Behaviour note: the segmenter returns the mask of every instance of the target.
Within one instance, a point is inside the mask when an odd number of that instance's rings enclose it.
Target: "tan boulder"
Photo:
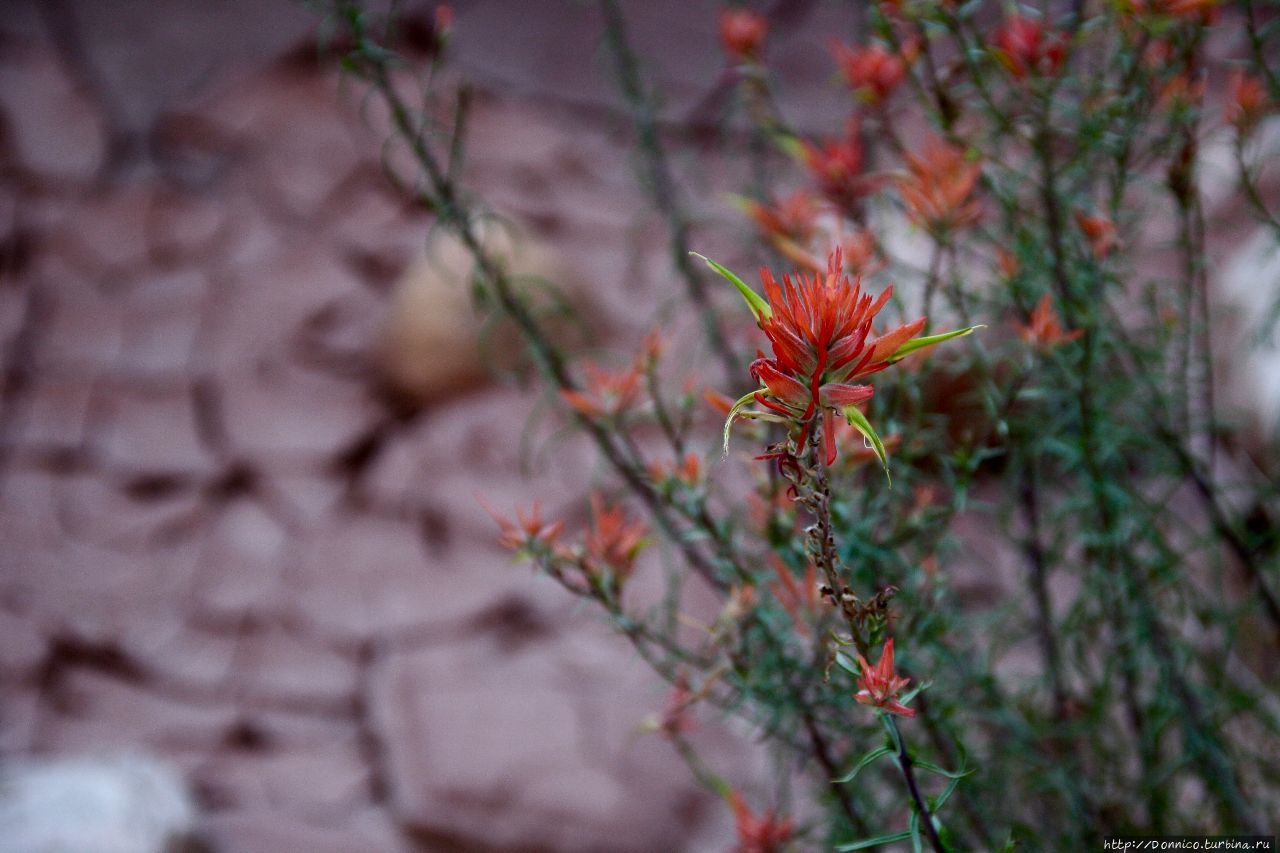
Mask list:
[[[425,252],[409,264],[395,287],[374,360],[388,389],[412,403],[425,404],[487,382],[495,368],[508,368],[518,363],[523,346],[516,328],[497,313],[497,308],[487,296],[479,292],[473,279],[474,259],[456,235],[441,232],[432,238]],[[546,297],[544,285],[562,289],[579,309],[584,301],[576,296],[560,258],[544,244],[493,226],[484,230],[482,239],[488,250],[510,271],[513,282],[521,292],[543,303]]]

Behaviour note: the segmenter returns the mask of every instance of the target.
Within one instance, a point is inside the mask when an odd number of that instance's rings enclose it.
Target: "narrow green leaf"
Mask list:
[[[900,832],[879,836],[845,845],[836,846],[833,850],[840,851],[854,851],[867,849],[878,846],[908,839],[912,836],[910,831],[904,831]]]
[[[963,770],[952,772],[932,763],[920,760],[913,760],[913,764],[921,769],[941,775],[951,779],[959,779],[974,772],[973,770]]]
[[[772,136],[772,140],[777,148],[786,155],[797,161],[803,161],[805,156],[805,146],[801,139],[793,134],[785,132],[775,132]]]
[[[844,652],[837,651],[835,657],[837,663],[852,675],[856,677],[860,676],[860,669],[857,663]]]
[[[691,254],[702,259],[709,267],[729,281],[738,289],[758,322],[763,319],[767,319],[771,314],[771,310],[767,301],[757,293],[735,274],[724,266],[696,252],[691,252]]]
[[[740,410],[754,400],[755,391],[747,393],[737,400],[731,408],[724,425],[723,436],[723,451],[725,456],[728,455],[731,427],[733,422],[739,415]]]
[[[955,777],[947,786],[944,790],[933,802],[933,811],[935,815],[938,812],[958,787],[960,779]]]
[[[886,360],[890,363],[894,363],[914,352],[928,346],[970,334],[977,329],[986,327],[981,324],[966,328],[930,336],[912,339],[906,342]]]
[[[877,457],[881,462],[891,489],[892,483],[887,460],[887,455],[882,441],[863,413],[855,406],[848,406],[843,409],[843,413],[848,423],[860,432],[870,443]]]
[[[850,772],[844,776],[833,780],[833,783],[842,784],[852,781],[858,774],[863,769],[877,759],[893,752],[892,747],[886,746],[882,746],[869,752],[864,755]]]
[[[917,694],[931,686],[932,681],[923,681],[903,695],[899,700],[901,704],[908,705],[914,699]]]
[[[909,821],[909,831],[912,843],[912,847],[913,853],[923,853],[923,846],[920,831],[920,817],[918,812],[912,811]]]

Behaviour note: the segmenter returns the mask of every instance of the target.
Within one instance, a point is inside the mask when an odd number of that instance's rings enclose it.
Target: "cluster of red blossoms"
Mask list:
[[[780,818],[772,811],[757,815],[750,810],[740,793],[733,791],[729,795],[730,806],[734,814],[738,838],[737,853],[776,853],[790,840],[794,830],[795,822],[793,818]]]
[[[503,516],[481,497],[477,499],[500,527],[499,544],[516,553],[517,557],[532,559],[546,566],[572,565],[577,567],[588,582],[596,589],[608,584],[612,595],[618,595],[633,572],[637,556],[649,544],[648,529],[643,522],[629,518],[621,506],[608,506],[599,494],[593,493],[590,500],[590,525],[583,534],[581,544],[577,547],[560,545],[559,540],[564,525],[562,521],[544,522],[540,505],[536,500],[528,512],[517,507],[515,520]]]
[[[877,335],[873,322],[892,294],[892,286],[875,298],[862,291],[860,280],[852,280],[844,273],[841,249],[837,249],[829,256],[827,274],[784,275],[780,284],[766,267],[760,270],[767,300],[733,277],[772,347],[773,359],[760,354],[749,370],[762,387],[738,400],[729,414],[725,434],[737,416],[789,423],[798,429],[797,453],[802,452],[817,418],[822,418],[821,441],[828,466],[836,459],[834,419],[837,412],[881,449],[879,454],[884,462],[881,442],[857,406],[872,397],[873,386],[851,383],[881,371],[907,355],[925,347],[970,332],[972,327],[925,338],[917,337],[927,324],[924,317]],[[763,407],[765,411],[743,410],[752,401]]]
[[[881,657],[876,665],[872,666],[859,653],[858,658],[860,669],[858,684],[861,689],[855,696],[856,701],[879,708],[887,713],[894,714],[910,718],[915,716],[915,710],[903,705],[898,698],[900,691],[909,684],[910,679],[897,675],[894,665],[894,641],[890,638],[885,644]]]
[[[728,56],[733,59],[746,62],[756,59],[767,32],[767,22],[763,16],[748,9],[737,8],[721,10],[719,18],[719,33],[722,46]]]
[[[1048,31],[1041,23],[1025,16],[1015,14],[1009,17],[995,34],[992,43],[992,50],[997,58],[1015,79],[1022,80],[1030,76],[1054,76],[1062,65],[1067,55],[1067,42],[1062,34]]]

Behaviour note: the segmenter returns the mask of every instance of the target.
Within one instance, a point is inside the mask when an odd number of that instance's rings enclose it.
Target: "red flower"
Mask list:
[[[902,57],[877,44],[861,49],[853,48],[832,40],[831,49],[846,81],[859,99],[870,104],[878,103],[889,97],[905,77],[907,64]]]
[[[535,500],[527,515],[520,507],[516,508],[517,523],[500,515],[482,498],[478,498],[486,510],[500,526],[501,532],[499,543],[504,547],[517,552],[527,549],[548,548],[553,546],[563,527],[562,521],[543,524],[540,503]]]
[[[1211,24],[1216,17],[1220,0],[1129,0],[1127,11],[1136,15],[1159,16],[1188,19],[1196,19],[1205,24]]]
[[[850,119],[844,140],[827,140],[820,147],[808,142],[803,143],[804,162],[817,182],[820,190],[825,197],[847,214],[855,215],[862,199],[876,189],[879,182],[863,174],[864,152],[858,136],[859,128],[856,119]]]
[[[981,217],[981,204],[972,194],[981,174],[981,164],[968,158],[964,150],[937,138],[929,141],[921,155],[908,153],[904,155],[908,172],[898,177],[897,185],[906,205],[909,219],[937,236],[974,223]]]
[[[725,424],[725,450],[734,418],[743,416],[783,422],[798,428],[797,452],[802,451],[818,416],[822,416],[822,442],[828,466],[837,458],[833,416],[838,411],[871,442],[881,463],[888,466],[884,445],[857,406],[872,397],[873,387],[851,382],[880,371],[915,351],[972,332],[977,326],[917,339],[927,322],[924,317],[876,336],[871,324],[893,293],[890,286],[877,299],[863,293],[859,280],[851,281],[844,273],[841,249],[837,248],[829,257],[827,274],[784,275],[781,285],[766,267],[760,271],[766,294],[763,298],[726,268],[706,258],[708,264],[737,287],[772,345],[773,359],[761,353],[751,365],[751,374],[763,387],[735,401]],[[741,411],[754,400],[768,411]]]
[[[815,235],[818,206],[814,197],[800,190],[772,206],[755,200],[745,199],[741,200],[741,207],[752,219],[760,231],[779,253],[791,261],[807,268],[815,267],[815,262],[806,248]]]
[[[1160,110],[1171,112],[1191,109],[1200,105],[1203,101],[1206,88],[1204,78],[1192,78],[1186,73],[1179,73],[1168,80],[1160,89],[1156,97],[1157,106]]]
[[[727,54],[735,60],[748,61],[755,59],[767,33],[767,21],[761,14],[742,8],[727,8],[719,12],[719,33],[722,46]]]
[[[859,654],[860,675],[857,683],[861,689],[854,697],[859,703],[873,705],[889,713],[911,718],[915,716],[915,710],[901,704],[896,696],[911,680],[898,676],[894,670],[894,642],[892,638],[886,642],[879,662],[874,668]]]
[[[659,729],[669,737],[673,738],[697,728],[695,721],[689,713],[689,707],[701,697],[689,690],[687,677],[682,673],[677,676],[658,724]]]
[[[783,237],[799,243],[806,243],[813,237],[818,210],[814,198],[801,190],[792,194],[782,201],[771,206],[752,200],[745,201],[745,208],[748,214],[755,222],[763,234],[772,237]]]
[[[736,791],[731,791],[729,795],[730,805],[734,813],[738,837],[738,853],[777,853],[790,838],[794,828],[794,818],[778,819],[772,810],[761,815],[756,815],[751,812],[741,795]]]
[[[562,389],[560,393],[563,399],[578,412],[590,418],[616,418],[635,405],[641,395],[641,372],[635,365],[619,370],[609,370],[587,362],[583,367],[586,380],[582,391]]]
[[[1099,259],[1105,258],[1110,252],[1117,242],[1115,225],[1108,218],[1089,216],[1077,209],[1073,215],[1077,224],[1088,240],[1093,254]]]
[[[450,5],[442,3],[435,7],[433,20],[435,31],[444,37],[451,31],[455,16],[454,11]]]
[[[734,403],[733,399],[715,389],[708,387],[703,390],[702,395],[704,402],[711,408],[723,416],[727,416],[731,413]]]
[[[845,263],[850,272],[856,275],[870,275],[883,269],[887,263],[879,254],[879,246],[873,233],[868,229],[860,229],[840,238],[840,245]]]
[[[1052,76],[1057,73],[1066,56],[1066,42],[1060,33],[1047,33],[1041,22],[1016,14],[1008,18],[992,39],[992,46],[996,56],[1014,78],[1021,80],[1031,75]]]
[[[671,469],[659,461],[654,461],[649,465],[648,470],[650,477],[654,482],[659,483],[666,481],[669,477],[673,477],[688,486],[692,487],[697,485],[701,478],[701,467],[700,458],[694,452],[687,452],[678,464],[673,463]],[[731,399],[728,405],[732,405]]]
[[[771,562],[779,580],[769,585],[770,590],[789,615],[797,632],[807,638],[811,636],[809,622],[818,620],[824,611],[820,595],[815,566],[812,562],[807,564],[803,582],[798,584],[791,571],[782,560],[775,555],[771,555]]]
[[[616,585],[620,588],[633,571],[635,558],[648,543],[646,538],[648,531],[643,522],[628,520],[621,506],[607,507],[598,493],[592,493],[591,498],[592,523],[583,540],[585,554],[589,561],[607,567],[612,570]]]
[[[925,325],[924,317],[879,336],[872,334],[872,321],[891,296],[892,286],[875,299],[862,293],[861,285],[844,276],[841,253],[838,249],[830,256],[827,275],[784,275],[781,285],[766,268],[761,272],[770,311],[759,323],[772,345],[774,359],[759,357],[751,366],[751,373],[764,387],[754,395],[757,402],[776,413],[805,424],[800,441],[802,447],[810,419],[820,412],[824,418],[823,441],[829,465],[835,459],[834,413],[857,405],[872,397],[872,386],[850,384],[851,380],[876,373],[890,365],[890,359],[904,343],[918,334]]]
[[[1046,293],[1031,313],[1028,324],[1019,326],[1019,334],[1023,341],[1044,348],[1051,348],[1060,344],[1073,341],[1082,335],[1083,331],[1078,329],[1070,332],[1065,331],[1053,309],[1051,295]]]
[[[1231,76],[1228,89],[1228,97],[1224,112],[1224,116],[1227,122],[1235,127],[1239,133],[1246,134],[1257,124],[1267,109],[1267,94],[1260,80],[1246,75],[1242,70],[1237,69]]]
[[[1020,269],[1020,264],[1016,256],[1004,247],[996,247],[997,259],[997,265],[1004,278],[1011,279],[1015,277]]]

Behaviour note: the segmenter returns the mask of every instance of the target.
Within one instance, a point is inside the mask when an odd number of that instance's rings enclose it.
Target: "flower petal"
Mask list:
[[[751,365],[751,373],[764,384],[770,394],[788,403],[799,406],[806,405],[810,399],[810,391],[801,382],[779,370],[771,360],[765,359],[759,359]]]
[[[873,386],[867,385],[853,385],[834,383],[829,383],[819,388],[821,405],[842,409],[845,407],[862,403],[871,398],[874,392]]]
[[[922,317],[913,322],[899,327],[878,338],[871,342],[872,350],[870,362],[875,363],[882,361],[893,355],[909,340],[919,333],[924,327],[927,319]]]

